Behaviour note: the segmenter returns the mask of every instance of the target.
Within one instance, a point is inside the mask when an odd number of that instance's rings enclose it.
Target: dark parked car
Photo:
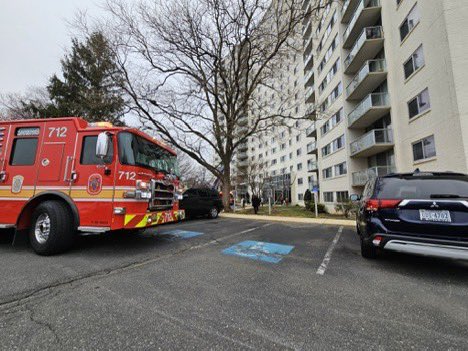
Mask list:
[[[184,209],[186,213],[186,217],[207,216],[213,219],[217,218],[219,213],[223,210],[223,205],[222,200],[220,194],[216,190],[210,189],[199,189],[191,188],[184,192],[182,200],[180,202],[180,208]]]
[[[360,201],[357,217],[357,232],[361,239],[361,253],[364,258],[376,258],[379,249],[438,257],[447,257],[457,259],[468,259],[468,175],[455,173],[425,172],[417,171],[413,173],[401,174],[394,174],[374,179],[368,182],[360,199],[357,195],[351,195],[351,200]]]

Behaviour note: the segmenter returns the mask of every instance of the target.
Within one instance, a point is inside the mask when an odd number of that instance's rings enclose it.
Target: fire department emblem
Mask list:
[[[88,181],[88,185],[87,190],[90,195],[97,195],[101,192],[102,188],[102,178],[100,174],[93,174],[89,177]]]
[[[16,175],[18,176],[13,177],[12,182],[12,187],[11,192],[15,194],[17,194],[21,192],[23,184],[24,178],[24,177],[20,175]]]

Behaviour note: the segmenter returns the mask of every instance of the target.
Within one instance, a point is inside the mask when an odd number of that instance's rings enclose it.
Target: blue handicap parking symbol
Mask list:
[[[187,239],[199,236],[203,234],[202,232],[189,231],[179,230],[171,230],[160,234],[165,235],[171,236],[177,238],[183,239]]]
[[[228,248],[222,251],[224,254],[244,257],[256,260],[259,260],[270,263],[279,263],[285,255],[289,254],[294,248],[294,246],[271,243],[255,241],[244,241]]]

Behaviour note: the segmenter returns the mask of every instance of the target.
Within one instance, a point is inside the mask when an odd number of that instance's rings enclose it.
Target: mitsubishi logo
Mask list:
[[[429,207],[434,208],[439,208],[439,206],[436,202],[432,202],[434,203]]]

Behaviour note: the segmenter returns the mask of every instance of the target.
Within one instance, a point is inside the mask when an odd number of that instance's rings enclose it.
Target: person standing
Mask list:
[[[253,195],[252,198],[252,205],[254,209],[255,214],[258,214],[259,206],[260,206],[260,202],[261,202],[259,197],[257,195]]]

